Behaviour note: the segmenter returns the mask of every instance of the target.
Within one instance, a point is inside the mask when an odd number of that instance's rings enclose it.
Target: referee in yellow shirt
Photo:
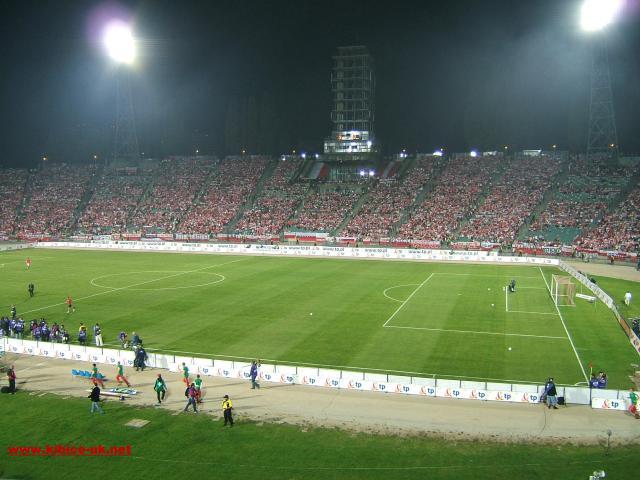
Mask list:
[[[233,405],[231,400],[230,400],[228,394],[223,397],[222,405],[224,420],[224,427],[229,423],[232,428],[235,421],[233,421],[232,412]]]

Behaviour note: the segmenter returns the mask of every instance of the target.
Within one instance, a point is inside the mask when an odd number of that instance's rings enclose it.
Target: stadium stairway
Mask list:
[[[415,163],[415,156],[413,155],[406,158],[401,161],[398,161],[399,167],[395,174],[395,178],[399,181],[403,181],[408,171],[412,169]]]
[[[555,197],[558,191],[558,186],[565,182],[569,173],[567,165],[567,162],[563,162],[561,169],[551,181],[553,185],[544,194],[542,199],[538,206],[534,209],[532,213],[520,228],[516,236],[517,240],[523,240],[530,236],[533,232],[530,231],[530,227],[537,217],[539,215],[546,209],[548,205]]]
[[[479,208],[483,205],[493,188],[507,172],[511,163],[509,162],[498,163],[498,167],[491,177],[484,190],[476,198],[474,202],[474,206],[468,213],[466,217],[459,222],[456,229],[452,232],[451,237],[452,239],[465,240],[470,240],[460,238],[460,233],[463,227],[472,219]]]
[[[253,192],[247,198],[230,221],[224,226],[224,231],[231,234],[234,230],[236,225],[243,216],[245,211],[253,206],[256,200],[261,194],[264,188],[266,182],[273,174],[279,161],[275,158],[271,158],[259,179]]]
[[[292,177],[291,182],[295,182],[302,178],[304,178],[308,176],[311,169],[315,162],[315,158],[310,157],[301,162],[299,167],[294,173]]]
[[[375,185],[370,185],[367,191],[361,193],[358,199],[352,207],[350,211],[346,214],[341,223],[330,234],[334,236],[339,236],[341,232],[345,229],[349,222],[354,218],[365,203],[368,199],[371,191]]]
[[[402,225],[407,222],[412,212],[416,210],[422,203],[428,194],[432,192],[439,181],[441,174],[444,169],[446,164],[445,157],[440,157],[434,166],[431,176],[418,192],[412,203],[405,210],[398,221],[393,225],[391,227],[389,234],[392,237],[396,235]],[[410,173],[413,168],[416,159],[402,171],[398,173],[398,179],[403,180]]]
[[[97,167],[95,174],[91,178],[75,210],[74,209],[72,220],[69,227],[69,232],[75,232],[77,227],[78,222],[85,210],[89,202],[95,193],[95,191],[100,179],[102,179],[105,173],[105,166],[102,161]]]
[[[212,165],[208,173],[199,190],[196,192],[191,200],[189,207],[185,210],[182,216],[178,218],[174,226],[174,231],[179,233],[179,227],[183,221],[188,215],[194,207],[202,203],[202,198],[205,194],[213,177],[217,175],[220,160],[216,159]]]
[[[150,194],[153,189],[155,182],[159,175],[157,170],[148,176],[149,178],[143,192],[140,196],[135,206],[131,208],[128,214],[126,222],[127,228],[135,228],[136,226],[132,224],[132,220],[136,212]]]

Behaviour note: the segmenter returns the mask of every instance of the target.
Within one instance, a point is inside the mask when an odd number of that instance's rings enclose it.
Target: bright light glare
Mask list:
[[[478,152],[474,150],[473,150],[470,152],[470,156],[474,158],[478,156]]]
[[[116,62],[128,64],[132,64],[135,59],[136,52],[134,38],[130,27],[124,23],[120,22],[113,22],[106,26],[103,38],[103,42],[109,56]]]
[[[436,156],[440,157],[443,156],[443,151],[441,150],[437,150],[433,152],[433,155]]]
[[[623,6],[623,0],[585,0],[581,9],[581,25],[583,30],[592,32],[601,30],[614,21]]]

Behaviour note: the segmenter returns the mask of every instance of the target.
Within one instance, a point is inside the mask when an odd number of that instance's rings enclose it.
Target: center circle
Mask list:
[[[217,284],[224,281],[226,277],[217,273],[201,271],[192,272],[186,271],[134,271],[132,272],[126,272],[103,275],[91,279],[90,284],[97,287],[115,290],[150,291],[185,289],[203,287]],[[187,278],[191,275],[207,275],[217,277],[217,279],[206,282],[181,286],[163,287],[142,287],[142,285],[151,284],[174,278]],[[111,286],[100,283],[102,280],[116,277],[137,276],[146,274],[167,274],[156,278],[131,283],[121,286]]]

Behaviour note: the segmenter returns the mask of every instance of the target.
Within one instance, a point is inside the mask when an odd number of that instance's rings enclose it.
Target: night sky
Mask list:
[[[386,1],[151,1],[111,3],[80,1],[0,1],[2,73],[0,77],[0,161],[6,165],[33,165],[45,154],[53,160],[86,161],[95,153],[106,156],[112,148],[115,113],[115,69],[99,46],[97,24],[105,11],[132,13],[141,51],[131,81],[140,146],[146,157],[194,152],[230,154],[224,132],[231,109],[271,103],[269,154],[294,150],[321,151],[323,138],[329,134],[331,56],[339,45],[367,45],[375,59],[377,76],[376,134],[385,154],[405,149],[425,152],[444,145],[450,151],[465,151],[471,148],[490,150],[509,143],[513,148],[549,148],[554,142],[561,148],[583,152],[586,142],[591,41],[578,27],[579,1]],[[625,15],[607,35],[621,151],[640,152],[640,1],[629,0]]]

